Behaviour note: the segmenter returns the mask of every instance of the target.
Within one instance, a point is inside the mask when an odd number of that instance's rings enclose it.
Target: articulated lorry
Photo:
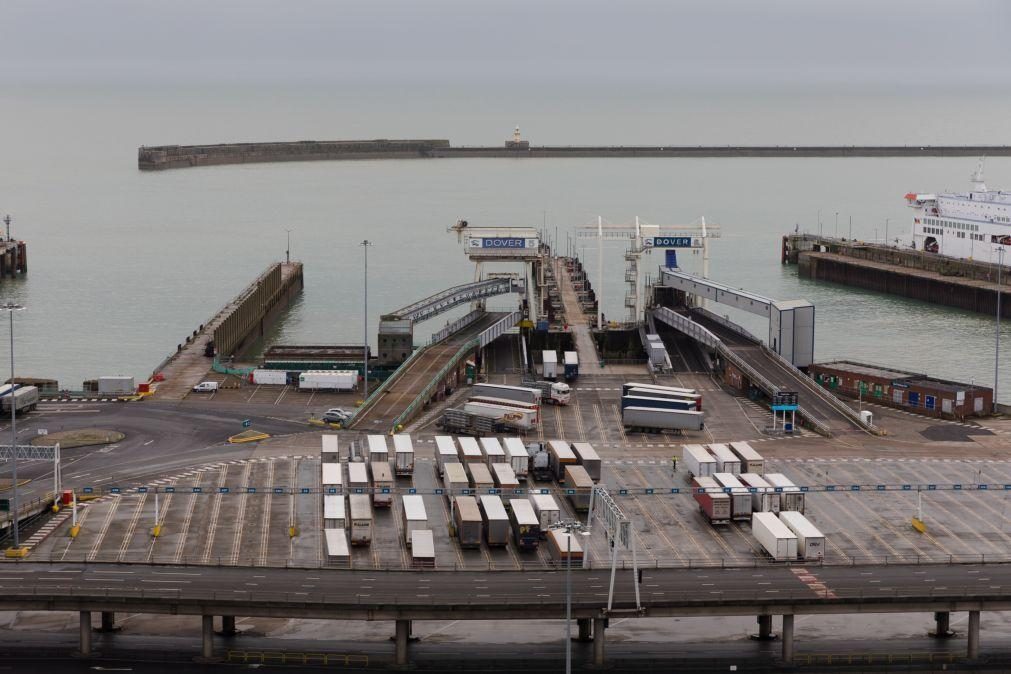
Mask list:
[[[13,403],[15,414],[20,414],[34,410],[39,402],[39,392],[37,387],[33,386],[14,384],[12,393],[12,388],[10,384],[0,387],[0,413],[9,417]]]
[[[523,388],[535,389],[539,391],[541,395],[540,399],[542,403],[548,404],[563,405],[569,404],[571,397],[571,387],[567,384],[562,382],[536,381],[527,380],[523,382]]]

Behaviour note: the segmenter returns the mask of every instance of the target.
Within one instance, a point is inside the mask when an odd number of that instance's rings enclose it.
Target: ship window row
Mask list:
[[[926,224],[940,226],[958,230],[975,231],[979,231],[979,226],[972,224],[933,218],[925,218]]]

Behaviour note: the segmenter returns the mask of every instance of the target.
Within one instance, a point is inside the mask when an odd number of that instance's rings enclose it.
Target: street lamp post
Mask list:
[[[290,263],[290,233],[294,230],[290,229],[285,229],[287,235],[286,256],[286,263]]]
[[[566,520],[558,523],[554,528],[564,530],[566,534],[566,627],[565,631],[566,653],[566,674],[571,674],[571,603],[572,599],[571,582],[571,555],[572,549],[571,544],[574,533],[578,532],[582,535],[588,537],[590,533],[582,522],[575,520]],[[585,549],[582,555],[586,555]]]
[[[839,212],[835,212],[835,237],[838,238],[838,220]]]
[[[368,282],[367,249],[374,244],[366,239],[360,244],[363,248],[364,254],[364,297],[363,334],[364,338],[363,357],[363,399],[368,399],[368,358],[369,354],[368,335],[368,297],[367,292]]]
[[[998,256],[997,283],[995,345],[995,368],[992,407],[992,412],[997,413],[997,401],[998,387],[999,365],[1000,332],[1001,312],[1001,276],[1003,264],[1004,250],[1003,246],[998,246],[997,250]]]
[[[16,402],[14,398],[15,355],[14,348],[14,313],[26,308],[11,301],[0,306],[0,311],[7,311],[10,317],[10,355],[11,373],[10,377],[11,431],[12,490],[12,505],[13,518],[12,523],[14,548],[20,548],[19,531],[19,515],[17,489],[18,489],[16,440],[17,436],[16,427]]]

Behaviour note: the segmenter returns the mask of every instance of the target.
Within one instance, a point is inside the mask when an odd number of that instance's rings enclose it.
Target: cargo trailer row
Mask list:
[[[744,473],[749,473],[761,475],[764,471],[764,460],[747,442],[733,442],[728,444],[713,443],[708,445],[694,444],[684,445],[682,458],[683,464],[689,473],[689,477],[700,476],[708,476],[718,472],[738,475]]]
[[[731,517],[735,520],[750,521],[752,513],[752,494],[747,487],[743,484],[731,473],[718,472],[713,474],[713,479],[731,498]]]
[[[780,494],[775,492],[774,488],[760,475],[752,473],[743,473],[737,478],[748,487],[755,489],[752,495],[753,512],[767,512],[778,513],[780,510]]]
[[[778,517],[770,512],[754,513],[752,520],[752,533],[769,555],[777,561],[790,561],[801,559],[809,561],[823,559],[825,551],[825,537],[803,514],[795,511],[781,511]]]

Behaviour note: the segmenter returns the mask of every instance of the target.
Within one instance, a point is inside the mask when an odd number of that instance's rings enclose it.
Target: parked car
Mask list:
[[[349,421],[351,417],[351,413],[349,411],[339,408],[330,408],[322,416],[322,421],[329,423],[338,423],[343,424]]]

